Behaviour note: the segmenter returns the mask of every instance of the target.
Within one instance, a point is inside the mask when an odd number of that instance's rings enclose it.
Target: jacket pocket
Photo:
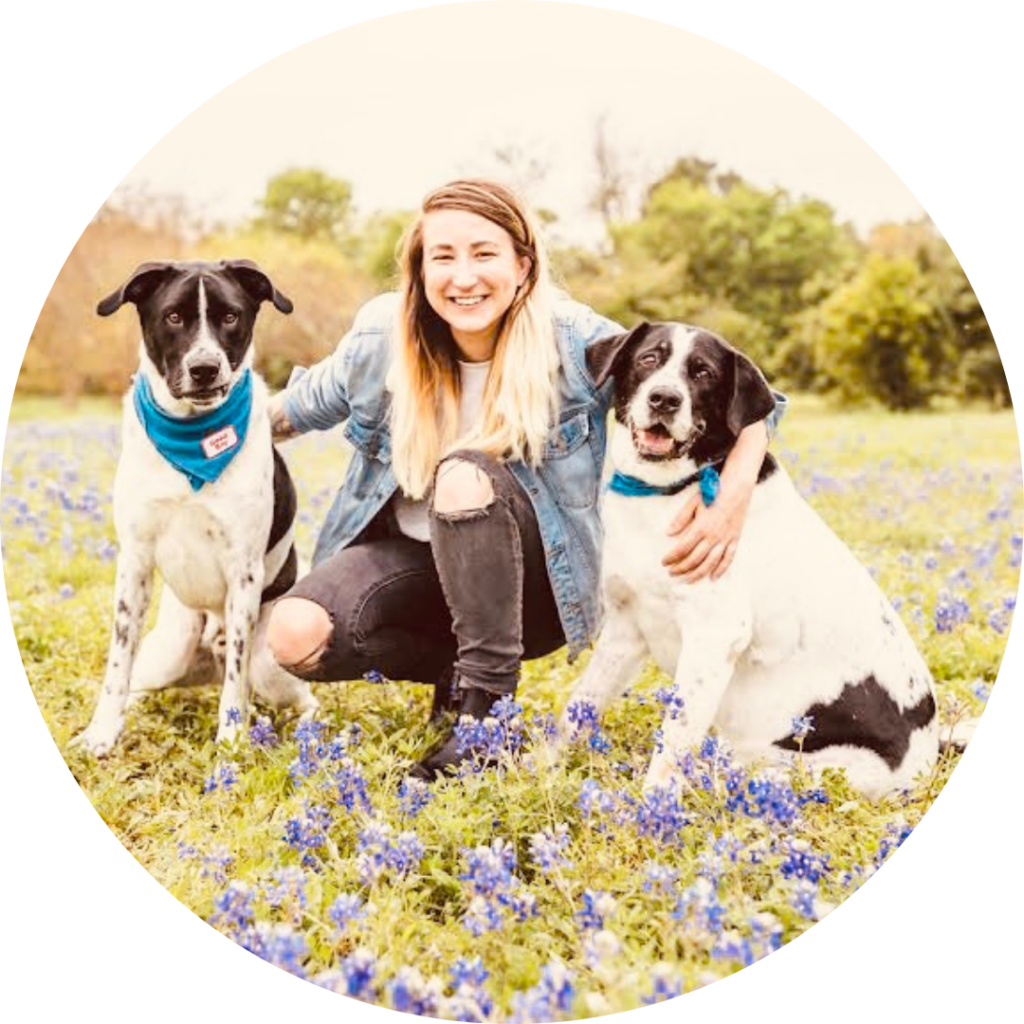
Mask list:
[[[589,508],[597,499],[600,482],[600,474],[590,441],[591,430],[587,410],[567,413],[552,431],[546,444],[540,472],[557,502],[565,507],[576,508]]]
[[[344,430],[344,436],[353,446],[360,453],[367,458],[376,460],[385,464],[390,464],[391,456],[390,433],[382,424],[367,425],[352,416],[347,420]]]

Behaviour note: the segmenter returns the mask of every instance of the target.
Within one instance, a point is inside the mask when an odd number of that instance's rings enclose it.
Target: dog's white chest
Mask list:
[[[215,611],[223,610],[227,594],[227,580],[221,556],[228,549],[227,534],[223,523],[206,508],[196,503],[157,503],[148,506],[139,523],[140,532],[152,536],[155,564],[166,584],[171,588],[182,603],[191,608]]]

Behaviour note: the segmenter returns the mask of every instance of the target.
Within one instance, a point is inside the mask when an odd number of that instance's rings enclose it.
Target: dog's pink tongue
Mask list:
[[[643,429],[638,430],[638,436],[642,446],[650,453],[660,455],[669,453],[672,448],[674,442],[671,436],[662,432],[655,432]]]

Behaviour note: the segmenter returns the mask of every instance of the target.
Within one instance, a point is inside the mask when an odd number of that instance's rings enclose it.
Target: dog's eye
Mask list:
[[[238,320],[238,314],[232,311],[227,311],[223,317],[223,323],[228,326],[235,324]]]
[[[659,361],[658,353],[654,352],[647,352],[639,356],[637,361],[639,365],[646,367],[653,367],[657,365]]]
[[[699,364],[692,369],[691,374],[692,378],[697,381],[705,381],[711,379],[711,371],[706,365]]]
[[[165,315],[166,322],[176,326],[182,324],[182,316],[180,312],[176,310],[170,310]]]

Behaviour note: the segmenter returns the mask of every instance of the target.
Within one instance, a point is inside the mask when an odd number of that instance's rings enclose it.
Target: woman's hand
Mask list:
[[[288,418],[285,407],[284,392],[280,392],[268,399],[268,412],[271,424],[272,440],[276,443],[288,440],[298,434]]]
[[[752,494],[767,449],[768,439],[765,424],[760,422],[746,427],[739,436],[722,469],[719,492],[711,506],[705,506],[699,491],[691,495],[671,522],[668,533],[677,539],[662,561],[671,575],[680,577],[689,584],[708,577],[716,580],[727,571],[733,560]]]

